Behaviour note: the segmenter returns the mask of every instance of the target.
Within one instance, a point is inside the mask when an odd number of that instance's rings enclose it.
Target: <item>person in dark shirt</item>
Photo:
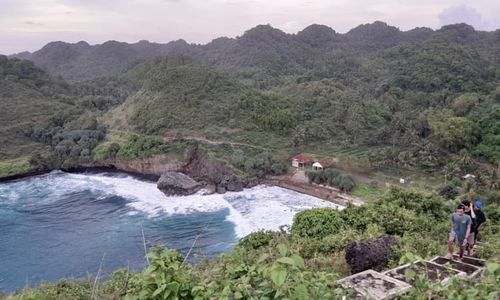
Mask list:
[[[467,239],[466,240],[465,251],[466,249],[468,257],[473,255],[473,249],[475,241],[475,238],[474,229],[476,226],[476,216],[475,212],[473,208],[472,202],[466,199],[462,203],[464,207],[464,213],[470,217],[472,221],[470,232]]]
[[[456,243],[460,250],[459,253],[459,260],[463,259],[464,252],[464,248],[467,244],[468,237],[471,231],[471,227],[472,221],[470,217],[464,213],[465,205],[460,204],[457,208],[455,213],[452,214],[451,219],[451,231],[449,235],[448,243],[449,251],[449,258],[453,260],[454,248],[454,243]]]
[[[476,226],[477,227],[473,228],[474,234],[474,243],[477,239],[477,237],[479,233],[484,227],[486,224],[486,217],[483,211],[482,212],[483,204],[480,200],[476,200],[478,201],[475,201],[473,209],[475,213],[476,217]]]

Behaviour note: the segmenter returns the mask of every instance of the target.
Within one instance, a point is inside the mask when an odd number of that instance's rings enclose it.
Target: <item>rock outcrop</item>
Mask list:
[[[111,159],[99,161],[93,164],[96,167],[113,167],[121,171],[136,173],[147,176],[151,175],[160,177],[162,173],[169,172],[177,172],[182,171],[183,162],[175,160],[170,159],[165,155],[157,155],[152,157],[144,159],[138,160],[127,160]]]
[[[189,195],[197,192],[202,188],[201,184],[190,177],[182,173],[178,172],[167,172],[162,174],[160,178],[157,183],[157,188],[167,195]]]
[[[188,152],[186,164],[184,168],[185,172],[197,180],[205,182],[207,186],[215,186],[214,190],[218,193],[224,193],[227,191],[242,191],[246,185],[243,180],[233,174],[232,170],[223,163],[223,162],[211,160],[203,153],[197,149],[193,149]]]
[[[382,237],[359,242],[354,242],[347,247],[346,252],[346,262],[350,267],[352,275],[353,274],[364,271],[369,269],[373,269],[380,272],[385,266],[386,268],[388,262],[395,257],[392,248],[397,242],[394,236],[388,235],[380,236]]]

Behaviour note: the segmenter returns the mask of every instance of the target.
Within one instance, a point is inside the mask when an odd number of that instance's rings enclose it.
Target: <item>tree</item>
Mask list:
[[[470,120],[464,117],[460,117],[450,116],[449,110],[442,112],[431,112],[428,116],[428,120],[431,130],[432,137],[438,141],[442,146],[452,151],[456,152],[463,148],[469,149],[479,141],[480,131],[476,124]]]
[[[453,102],[451,106],[452,109],[457,116],[464,116],[477,104],[478,104],[479,100],[478,96],[475,94],[463,94],[456,98]]]

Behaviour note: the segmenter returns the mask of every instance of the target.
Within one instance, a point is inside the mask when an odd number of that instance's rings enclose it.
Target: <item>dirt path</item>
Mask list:
[[[345,206],[350,203],[356,206],[360,206],[364,204],[364,201],[360,198],[341,191],[336,188],[328,186],[309,183],[304,170],[296,170],[293,175],[269,176],[265,181],[266,184],[274,185],[292,190],[326,200],[342,206]]]
[[[266,151],[268,151],[271,149],[263,147],[249,144],[245,143],[236,142],[224,141],[220,141],[210,140],[206,138],[202,137],[190,136],[183,136],[183,139],[188,140],[193,140],[201,142],[206,144],[215,145],[228,144],[232,146],[240,146],[249,147]]]

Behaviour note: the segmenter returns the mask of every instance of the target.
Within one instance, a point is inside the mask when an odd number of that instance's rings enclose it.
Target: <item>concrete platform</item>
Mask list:
[[[338,281],[339,285],[345,288],[352,288],[359,294],[354,299],[366,299],[381,300],[390,299],[407,292],[413,287],[405,282],[395,279],[373,270],[367,270],[362,272],[361,272],[342,279]]]
[[[486,261],[482,259],[479,259],[474,257],[468,256],[464,256],[462,260],[464,261],[462,262],[469,264],[480,267],[485,267]],[[454,258],[458,260],[459,256],[455,254],[454,257]]]
[[[452,269],[466,273],[466,276],[470,278],[479,278],[484,270],[484,267],[482,267],[455,260],[452,260],[445,257],[444,257],[439,256],[432,259],[431,262],[447,267],[452,268]]]
[[[466,273],[461,271],[456,270],[447,268],[441,265],[427,261],[418,261],[412,264],[406,264],[385,272],[384,274],[393,278],[397,280],[403,281],[409,284],[413,285],[415,280],[406,278],[405,273],[408,268],[412,269],[419,275],[424,274],[426,280],[435,283],[447,284],[453,277],[457,276],[466,277]]]

